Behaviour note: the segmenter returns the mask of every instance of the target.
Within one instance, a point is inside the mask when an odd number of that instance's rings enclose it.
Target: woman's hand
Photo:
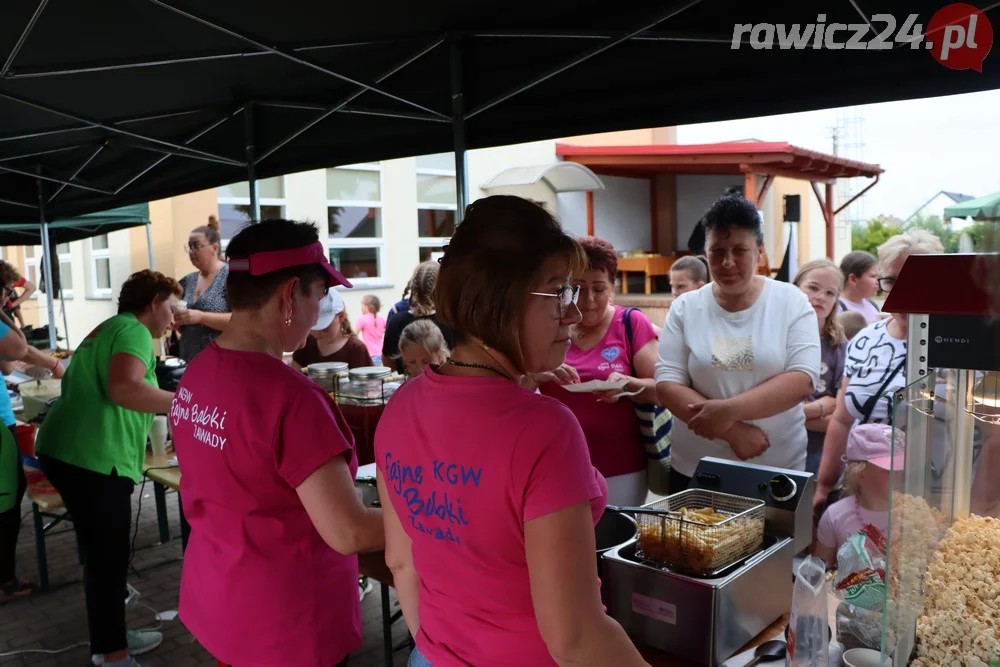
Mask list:
[[[563,364],[554,370],[549,372],[531,374],[531,378],[538,384],[549,382],[554,382],[560,385],[580,383],[580,377],[576,369],[567,364]]]
[[[830,494],[833,489],[824,485],[817,484],[815,490],[813,500],[813,516],[814,524],[818,523],[824,510]]]
[[[687,424],[690,430],[700,437],[708,439],[724,439],[737,422],[732,404],[728,400],[720,399],[712,399],[691,403],[688,407],[692,414]]]
[[[723,437],[728,443],[739,459],[745,461],[762,455],[770,446],[769,440],[764,432],[756,426],[737,421]]]
[[[199,310],[191,309],[182,310],[176,311],[174,317],[175,326],[185,326],[201,324],[203,317],[203,312]]]
[[[607,382],[620,382],[625,381],[624,386],[619,389],[615,389],[600,391],[593,391],[592,394],[596,396],[598,401],[609,403],[617,403],[619,399],[623,397],[623,394],[631,392],[630,386],[634,379],[631,377],[618,372],[613,372],[606,379]]]

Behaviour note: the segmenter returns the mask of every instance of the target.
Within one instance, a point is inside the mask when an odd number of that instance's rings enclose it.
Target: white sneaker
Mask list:
[[[367,594],[373,592],[373,585],[368,577],[361,577],[359,580],[359,601],[363,601],[363,600]]]
[[[162,644],[163,640],[163,636],[161,632],[153,631],[127,631],[127,645],[131,656],[138,656],[152,651]],[[93,665],[103,665],[103,655],[96,654],[91,656]]]

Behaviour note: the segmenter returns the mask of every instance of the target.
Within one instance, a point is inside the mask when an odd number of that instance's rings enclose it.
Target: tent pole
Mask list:
[[[46,286],[45,292],[46,296],[49,329],[49,344],[52,351],[57,350],[56,322],[54,304],[51,248],[49,234],[49,227],[45,217],[45,200],[42,179],[36,179],[36,183],[38,195],[38,207],[43,253],[43,267]]]
[[[246,105],[244,112],[246,157],[250,200],[251,219],[253,223],[259,222],[261,217],[256,175],[256,163],[254,133],[254,104],[251,102]]]
[[[457,37],[450,40],[450,61],[452,113],[453,144],[456,172],[456,189],[457,219],[462,219],[469,201],[468,175],[466,153],[467,148],[464,98],[461,42]]]
[[[154,257],[153,245],[151,229],[151,221],[147,221],[145,225],[149,266],[150,270],[155,270]]]
[[[68,321],[65,300],[61,283],[61,280],[59,289],[61,305],[62,316],[64,328],[64,341],[68,350],[70,347],[70,343],[68,335]]]

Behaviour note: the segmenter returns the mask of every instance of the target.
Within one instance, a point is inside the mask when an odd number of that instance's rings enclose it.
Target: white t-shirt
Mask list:
[[[733,313],[722,310],[713,295],[712,284],[682,295],[671,304],[660,339],[656,381],[688,385],[708,399],[733,398],[784,372],[801,371],[809,376],[814,387],[818,385],[821,356],[817,317],[804,294],[792,284],[767,279],[755,303],[748,309]],[[774,416],[749,422],[764,430],[771,447],[752,463],[804,471],[807,451],[807,436],[803,406],[797,405]],[[672,433],[671,464],[681,475],[692,476],[701,458],[708,456],[738,460],[729,444],[722,440],[706,440],[694,434],[679,420],[675,419]]]
[[[845,406],[856,423],[863,421],[866,403],[885,385],[885,389],[874,402],[867,423],[890,423],[893,398],[897,392],[905,386],[906,378],[906,341],[890,336],[887,327],[890,320],[881,320],[864,328],[853,338],[848,346],[844,368],[844,377],[846,381]]]

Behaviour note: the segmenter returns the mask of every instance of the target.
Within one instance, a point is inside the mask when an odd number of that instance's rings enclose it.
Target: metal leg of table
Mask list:
[[[170,540],[170,534],[166,503],[166,488],[161,484],[154,482],[153,486],[160,540],[162,544],[167,544]]]
[[[389,586],[380,582],[382,614],[384,651],[384,662],[386,667],[393,667],[392,619],[391,608],[391,602],[389,592]]]
[[[186,551],[186,549],[190,535],[191,529],[189,524],[185,516],[179,491],[177,494],[179,518],[180,520],[182,544],[182,551]]]
[[[49,582],[47,564],[47,556],[45,542],[45,532],[41,513],[37,504],[32,503],[32,511],[34,528],[36,545],[36,553],[39,581],[40,591],[49,591]]]

